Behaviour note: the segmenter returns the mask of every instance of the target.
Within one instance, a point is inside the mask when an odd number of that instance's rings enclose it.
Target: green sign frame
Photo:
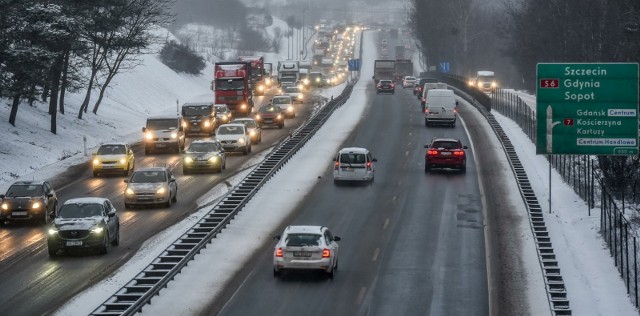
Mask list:
[[[537,129],[536,154],[610,155],[639,155],[639,123],[638,119],[639,105],[639,63],[538,63],[537,68],[537,103],[536,107]]]

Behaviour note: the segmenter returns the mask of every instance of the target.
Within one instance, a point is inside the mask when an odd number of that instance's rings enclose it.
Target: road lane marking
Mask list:
[[[389,218],[385,219],[385,221],[383,225],[383,230],[386,229],[389,223]]]
[[[359,305],[363,303],[364,297],[366,293],[367,288],[366,287],[362,287],[360,290],[357,300],[357,304]]]
[[[373,263],[374,262],[378,260],[377,259],[380,253],[380,248],[376,248],[374,252],[374,254],[372,258]]]
[[[405,154],[405,156],[408,156],[409,155],[409,151],[406,151]]]
[[[397,198],[397,196],[394,196],[392,200],[393,201],[395,201]]]

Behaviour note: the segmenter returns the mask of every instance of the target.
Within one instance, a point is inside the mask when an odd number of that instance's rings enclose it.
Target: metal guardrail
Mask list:
[[[203,249],[216,237],[269,179],[299,150],[304,146],[337,108],[344,104],[351,94],[355,82],[347,85],[341,94],[328,103],[287,139],[278,146],[248,175],[216,204],[211,211],[168,247],[136,276],[92,312],[91,315],[101,316],[120,315],[131,315],[142,310],[143,305],[150,303],[152,297],[156,295]]]
[[[482,104],[475,98],[454,86],[449,83],[455,92],[478,109],[488,121],[503,147],[517,182],[519,191],[525,203],[529,217],[530,227],[533,233],[539,262],[544,279],[550,309],[553,315],[572,315],[565,285],[544,219],[541,207],[529,181],[527,174],[518,157],[514,147],[510,140],[500,125],[495,118],[489,111],[490,107]]]

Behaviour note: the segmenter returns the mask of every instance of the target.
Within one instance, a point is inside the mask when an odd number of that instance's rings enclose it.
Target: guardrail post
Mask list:
[[[638,268],[637,261],[637,245],[636,238],[634,235],[633,239],[634,255],[634,275],[635,303],[636,309],[638,306],[638,271],[637,266]]]

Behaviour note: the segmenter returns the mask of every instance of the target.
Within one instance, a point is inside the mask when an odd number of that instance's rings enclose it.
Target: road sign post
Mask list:
[[[537,135],[536,150],[537,154],[625,155],[638,155],[638,63],[542,63],[537,65]]]

